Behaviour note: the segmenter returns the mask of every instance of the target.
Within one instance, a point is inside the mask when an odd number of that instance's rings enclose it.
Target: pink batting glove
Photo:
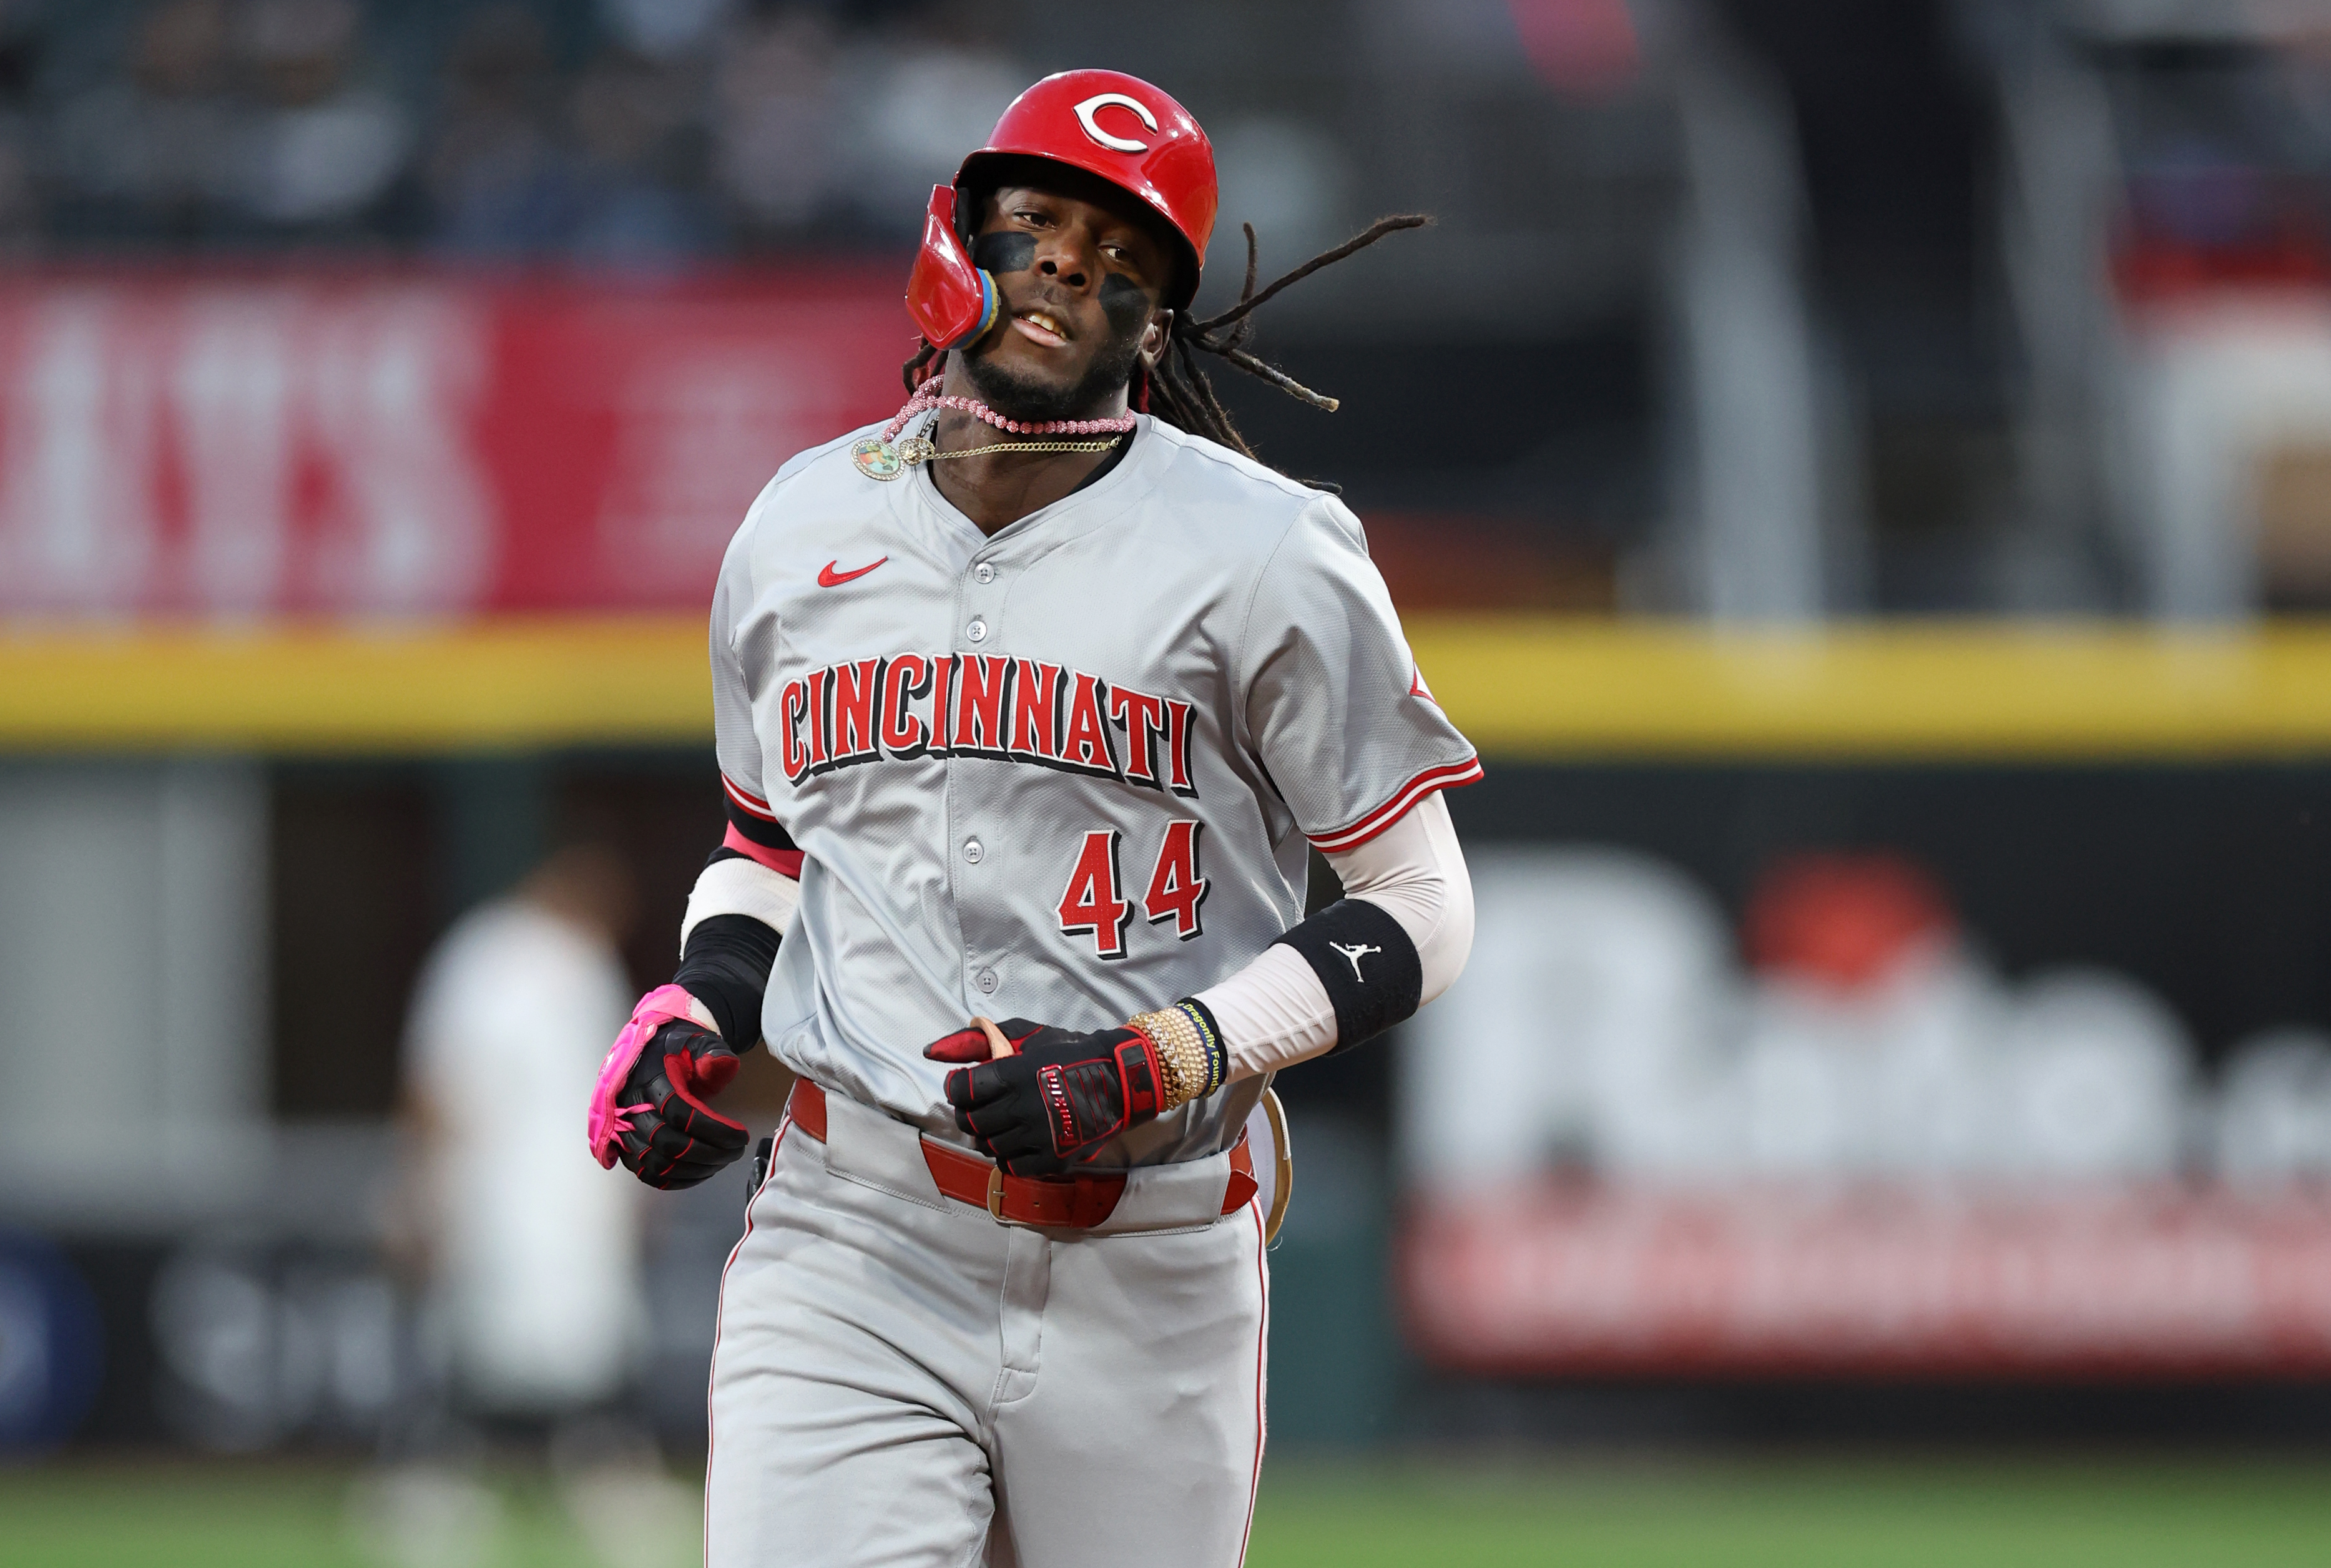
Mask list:
[[[654,1107],[646,1102],[619,1106],[614,1103],[647,1043],[664,1023],[674,1021],[700,1022],[696,999],[681,986],[665,984],[642,997],[604,1058],[586,1114],[586,1135],[591,1154],[603,1167],[612,1169],[618,1161],[618,1141],[629,1115]]]

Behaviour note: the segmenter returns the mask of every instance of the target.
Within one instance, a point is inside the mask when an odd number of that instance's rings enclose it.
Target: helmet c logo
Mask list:
[[[1076,105],[1073,111],[1084,133],[1099,146],[1122,153],[1136,153],[1148,150],[1149,144],[1143,141],[1114,136],[1101,129],[1096,123],[1096,113],[1101,108],[1113,105],[1125,107],[1134,112],[1148,130],[1155,132],[1158,128],[1158,121],[1149,109],[1138,100],[1123,93],[1108,92],[1094,96]]]

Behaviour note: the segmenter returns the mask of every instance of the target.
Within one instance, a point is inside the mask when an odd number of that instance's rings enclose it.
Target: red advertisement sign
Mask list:
[[[245,277],[25,277],[0,284],[0,613],[94,616],[443,615],[549,609],[702,609],[724,547],[758,490],[787,456],[893,411],[914,331],[900,303],[903,267],[670,281],[378,271]]]
[[[2331,1373],[2331,1193],[2302,1187],[2254,1194],[2169,1183],[1990,1195],[1811,1187],[1690,1194],[1551,1183],[1417,1205],[1407,1234],[1402,1276],[1411,1337],[1429,1360],[1453,1368],[1487,1373],[1771,1373],[2241,1374]]]

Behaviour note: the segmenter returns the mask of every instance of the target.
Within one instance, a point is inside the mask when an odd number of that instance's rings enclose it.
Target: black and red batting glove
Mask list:
[[[1165,1081],[1154,1041],[1131,1026],[1082,1033],[1013,1018],[998,1025],[1016,1053],[989,1061],[991,1041],[977,1026],[941,1038],[924,1049],[927,1059],[969,1063],[947,1074],[944,1088],[958,1126],[1009,1174],[1057,1174],[1113,1136],[1157,1116]]]
[[[647,1185],[670,1191],[696,1185],[741,1157],[750,1138],[747,1128],[710,1109],[704,1101],[725,1088],[738,1069],[738,1060],[718,1034],[691,1022],[671,1022],[657,1031],[624,1084],[626,1101],[649,1107],[630,1116],[617,1139],[621,1162]]]
[[[587,1130],[593,1154],[604,1167],[620,1162],[645,1184],[666,1191],[694,1186],[741,1157],[750,1136],[745,1126],[711,1110],[705,1102],[728,1086],[738,1069],[739,1060],[718,1033],[689,1016],[693,1001],[682,988],[665,985],[643,998],[606,1058],[590,1108]]]

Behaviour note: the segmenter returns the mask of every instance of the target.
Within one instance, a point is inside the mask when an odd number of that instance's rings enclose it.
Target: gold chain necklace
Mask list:
[[[1085,452],[1104,451],[1115,448],[1121,437],[1099,441],[1009,442],[946,451],[937,451],[930,441],[922,437],[910,437],[899,442],[895,451],[899,462],[913,467],[926,461],[964,458],[999,452]]]

